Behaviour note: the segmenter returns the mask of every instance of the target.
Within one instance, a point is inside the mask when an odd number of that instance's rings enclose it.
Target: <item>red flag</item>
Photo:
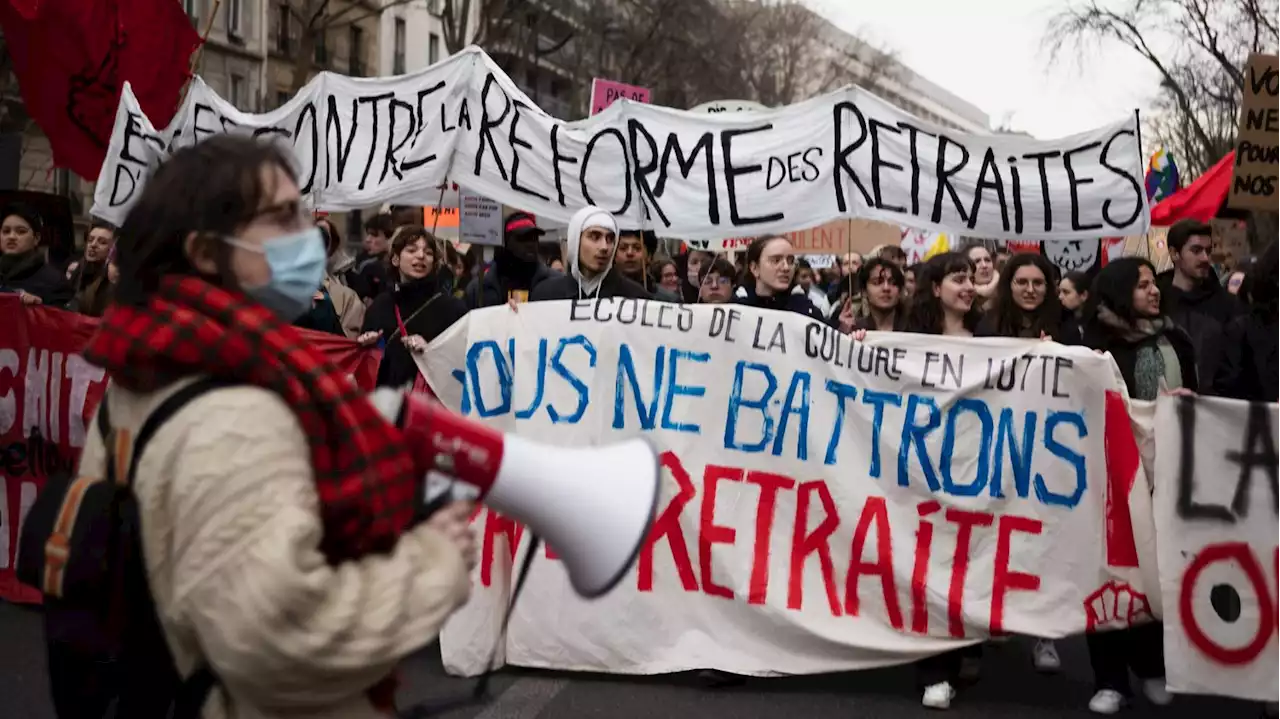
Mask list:
[[[166,126],[176,112],[181,89],[189,76],[189,60],[201,41],[180,3],[169,0],[0,0],[0,20],[27,111],[49,138],[56,166],[69,168],[85,179],[95,180],[104,161],[123,84],[128,80],[144,112],[157,127]]]
[[[1169,196],[1151,208],[1151,225],[1156,226],[1169,226],[1182,219],[1194,219],[1204,223],[1215,217],[1225,200],[1230,188],[1236,152],[1232,151],[1189,185]]]

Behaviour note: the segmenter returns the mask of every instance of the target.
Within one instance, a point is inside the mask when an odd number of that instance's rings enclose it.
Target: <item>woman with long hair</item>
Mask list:
[[[906,328],[910,332],[956,337],[973,337],[981,314],[975,306],[974,263],[961,253],[949,252],[934,256],[921,266]],[[981,644],[929,657],[916,663],[918,682],[923,686],[922,705],[934,709],[948,709],[960,682],[977,677],[981,658]]]
[[[1083,342],[1086,346],[1112,354],[1128,387],[1130,396],[1136,399],[1153,400],[1159,396],[1161,387],[1171,391],[1196,392],[1198,388],[1194,351],[1189,336],[1160,311],[1160,291],[1156,283],[1154,266],[1147,260],[1137,257],[1124,257],[1109,263],[1096,276],[1084,315]]]
[[[779,235],[763,235],[753,240],[746,253],[746,270],[741,295],[735,298],[736,303],[762,308],[796,312],[821,321],[825,319],[805,295],[791,293],[793,275],[796,264],[794,248],[788,239]]]
[[[976,290],[974,282],[975,266],[963,253],[948,252],[934,256],[920,267],[907,323],[907,331],[935,335],[973,337],[982,314],[976,305]]]
[[[854,321],[854,328],[860,330],[893,331],[904,331],[907,325],[907,311],[903,290],[905,283],[905,274],[896,262],[883,256],[875,256],[866,261],[859,273],[859,283],[863,290],[863,303]]]
[[[1144,258],[1126,257],[1109,262],[1096,276],[1084,314],[1083,341],[1086,346],[1111,354],[1133,399],[1154,400],[1162,393],[1189,394],[1197,390],[1197,370],[1191,338],[1160,312],[1160,295],[1154,266]],[[1165,684],[1162,623],[1156,622],[1121,630],[1089,633],[1086,637],[1096,690],[1088,706],[1092,712],[1113,715],[1125,705],[1131,693],[1129,671],[1139,678],[1144,695],[1154,704],[1165,705],[1172,700]]]
[[[422,226],[406,226],[399,229],[393,238],[388,258],[388,275],[393,281],[392,286],[379,295],[368,308],[358,341],[365,345],[382,342],[384,351],[377,378],[377,386],[403,386],[411,384],[420,372],[411,354],[423,352],[429,342],[466,314],[466,305],[442,285],[439,270],[445,259],[436,238]]]
[[[163,423],[132,467],[145,579],[175,670],[186,677],[206,667],[216,680],[204,715],[270,718],[337,717],[377,719],[390,708],[396,664],[435,640],[447,616],[466,600],[475,546],[467,528],[471,506],[453,504],[422,523],[415,518],[422,479],[396,430],[330,359],[304,341],[290,323],[306,310],[325,273],[325,246],[311,215],[303,208],[293,160],[274,145],[239,135],[217,135],[177,151],[157,169],[129,211],[119,234],[117,293],[82,356],[111,375],[78,464],[85,476],[101,476],[109,454],[97,428],[108,411],[116,438],[134,437],[157,406],[200,379],[215,378],[230,385],[206,390]],[[119,716],[145,715],[118,707]]]
[[[1061,308],[1056,291],[1051,290],[1053,268],[1047,259],[1038,254],[1018,253],[1008,260],[1003,273],[998,274],[997,289],[993,303],[980,321],[977,336],[1051,339],[1062,341]]]
[[[111,287],[114,283],[112,267],[112,251],[115,241],[115,227],[105,222],[95,219],[86,231],[83,254],[80,259],[71,263],[67,269],[67,277],[73,288],[74,297],[68,309],[93,317],[101,316],[110,300]]]

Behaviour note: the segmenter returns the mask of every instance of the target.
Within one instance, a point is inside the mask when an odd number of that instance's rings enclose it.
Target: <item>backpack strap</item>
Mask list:
[[[147,444],[164,423],[170,419],[189,403],[209,391],[234,386],[238,383],[219,377],[205,377],[185,385],[165,399],[145,419],[134,441],[125,476],[125,484],[132,489],[140,459]],[[198,719],[209,694],[217,683],[217,677],[206,664],[200,664],[190,676],[181,679],[174,700],[172,718],[177,719]],[[106,447],[108,479],[114,483],[117,463],[113,450],[116,443],[112,434],[107,401],[104,395],[98,414],[99,431]],[[153,597],[147,596],[142,606],[130,607],[133,612],[149,612],[149,622],[155,622],[155,630],[160,628]],[[172,668],[174,659],[161,635],[156,642],[156,651],[163,653],[165,662]],[[140,552],[136,558],[141,561]]]

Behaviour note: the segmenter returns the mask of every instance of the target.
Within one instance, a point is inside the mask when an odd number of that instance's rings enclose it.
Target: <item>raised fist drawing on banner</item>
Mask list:
[[[1111,580],[1089,595],[1084,602],[1087,622],[1086,631],[1093,632],[1127,627],[1147,621],[1153,618],[1146,595],[1136,591],[1127,583]]]

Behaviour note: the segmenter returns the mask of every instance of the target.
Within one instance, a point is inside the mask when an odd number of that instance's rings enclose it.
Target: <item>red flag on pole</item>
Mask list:
[[[189,76],[190,57],[202,41],[180,3],[169,0],[0,0],[0,21],[27,111],[50,140],[56,166],[69,168],[85,179],[96,180],[106,153],[123,84],[129,81],[144,111],[157,127],[166,126],[176,112],[181,90]]]

